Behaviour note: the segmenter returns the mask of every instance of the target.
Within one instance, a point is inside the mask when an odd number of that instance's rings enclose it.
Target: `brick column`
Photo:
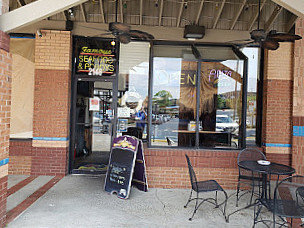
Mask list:
[[[263,118],[262,143],[268,159],[274,162],[279,162],[284,164],[291,165],[292,116],[292,102],[293,80],[293,59],[294,43],[280,43],[280,47],[275,51],[265,50],[264,69],[264,76],[263,107]]]
[[[293,135],[292,160],[292,164],[298,174],[304,175],[304,41],[303,39],[295,42],[294,61],[294,78],[293,101]],[[299,19],[296,24],[296,34],[300,35],[304,38],[304,19]]]
[[[9,144],[10,122],[11,98],[11,56],[9,52],[9,36],[1,30],[0,33],[0,227],[4,227],[6,222],[6,212],[7,190],[8,171],[9,151]],[[8,12],[9,6],[9,0],[0,0],[0,14]]]
[[[35,79],[34,102],[33,131],[32,154],[32,166],[31,171],[32,175],[52,175],[63,176],[67,173],[69,134],[69,120],[71,81],[71,53],[72,39],[70,31],[58,31],[42,30],[42,37],[36,37],[35,52]]]

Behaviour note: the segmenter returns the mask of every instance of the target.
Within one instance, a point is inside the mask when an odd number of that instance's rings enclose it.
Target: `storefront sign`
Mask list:
[[[142,141],[134,137],[130,136],[119,136],[121,137],[114,138],[111,151],[108,169],[105,181],[105,191],[112,193],[116,193],[119,198],[126,199],[128,198],[131,187],[131,184],[135,186],[142,191],[148,191],[148,185],[146,175],[146,170],[144,157],[143,150]]]
[[[87,73],[87,75],[92,76],[112,75],[115,71],[115,56],[112,50],[108,49],[96,48],[90,48],[86,46],[82,47],[78,56],[77,63],[77,70],[76,68],[77,73]]]

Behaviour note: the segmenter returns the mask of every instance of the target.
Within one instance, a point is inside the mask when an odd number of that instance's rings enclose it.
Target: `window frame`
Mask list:
[[[199,148],[199,110],[200,90],[196,88],[196,114],[195,112],[196,123],[195,146],[191,147],[187,147],[175,146],[170,147],[153,145],[151,144],[152,136],[152,109],[153,87],[153,78],[154,74],[153,69],[154,52],[153,51],[155,45],[182,46],[189,45],[189,48],[194,42],[182,42],[174,41],[176,42],[164,41],[151,41],[150,44],[149,74],[148,96],[149,100],[148,105],[148,122],[147,131],[148,135],[147,140],[147,144],[148,148],[158,148],[191,149],[197,149],[220,150],[235,150],[235,148],[217,148],[213,147],[209,148]],[[239,144],[237,149],[242,149],[246,147],[246,123],[247,97],[248,75],[248,60],[247,56],[240,51],[235,45],[229,44],[205,43],[195,43],[195,47],[229,47],[239,59],[244,61],[243,70],[243,75],[242,98],[242,108],[240,130],[240,135]],[[210,59],[196,59],[197,66],[197,70],[196,74],[198,75],[201,70],[201,63],[215,61]],[[200,77],[196,77],[196,82],[197,88],[200,88]],[[225,61],[220,59],[219,59],[216,61]]]

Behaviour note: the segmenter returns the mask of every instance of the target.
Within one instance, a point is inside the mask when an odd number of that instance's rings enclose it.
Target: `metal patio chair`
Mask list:
[[[254,211],[254,225],[261,222],[268,226],[269,221],[273,223],[273,227],[293,227],[295,222],[302,227],[304,226],[301,220],[304,216],[304,191],[304,176],[294,175],[296,176],[291,176],[284,179],[277,184],[274,191],[274,199],[259,199]],[[261,211],[264,206],[272,213],[273,218],[267,220],[261,216],[262,212]],[[277,216],[281,220],[275,221]],[[298,221],[293,220],[298,219]]]
[[[253,194],[254,196],[255,191],[255,187],[258,187],[258,195],[260,195],[261,189],[262,179],[261,175],[252,171],[246,170],[242,168],[239,166],[239,162],[248,160],[252,160],[256,161],[261,160],[266,160],[266,156],[261,151],[251,148],[247,148],[239,152],[237,159],[238,169],[239,172],[237,189],[236,202],[236,206],[238,206],[238,203],[241,197],[248,193],[251,193],[250,199],[250,203],[248,204],[252,204]],[[245,189],[240,189],[242,185],[246,185]],[[241,195],[240,191],[242,191]]]
[[[191,184],[191,190],[189,198],[184,208],[186,208],[191,201],[194,200],[196,201],[195,207],[192,216],[188,219],[191,221],[194,215],[198,209],[204,202],[208,202],[216,206],[215,207],[215,208],[219,208],[222,212],[224,216],[226,221],[227,221],[226,216],[226,206],[228,197],[227,194],[223,188],[214,180],[197,181],[196,175],[190,161],[189,157],[185,154],[187,161],[188,165]],[[208,192],[215,192],[215,197],[213,198],[199,198],[199,193],[205,193]],[[219,191],[224,193],[225,199],[223,202],[219,203],[218,202],[217,194]],[[193,191],[196,192],[196,197],[192,198],[192,195]],[[200,203],[198,202],[201,201]]]

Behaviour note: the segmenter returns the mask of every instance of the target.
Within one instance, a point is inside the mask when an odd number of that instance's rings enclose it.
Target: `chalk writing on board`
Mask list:
[[[127,178],[123,176],[125,173],[127,169],[123,167],[120,167],[116,165],[110,164],[110,170],[111,168],[110,177],[110,181],[111,181],[118,184],[123,186],[126,179]]]

